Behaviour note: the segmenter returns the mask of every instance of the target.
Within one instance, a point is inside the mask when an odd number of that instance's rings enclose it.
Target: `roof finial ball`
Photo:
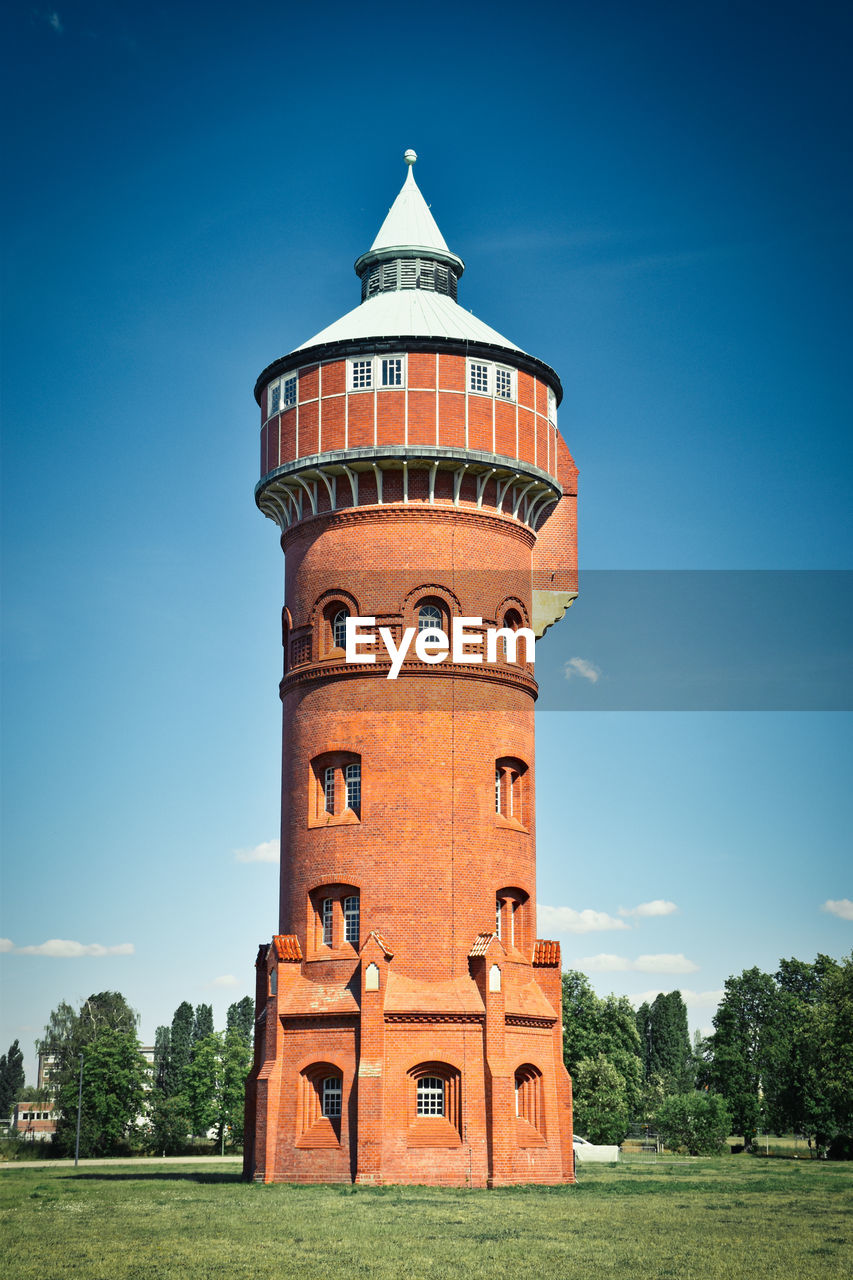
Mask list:
[[[413,166],[417,159],[417,153],[412,149],[408,149],[404,154],[404,161],[409,166]]]

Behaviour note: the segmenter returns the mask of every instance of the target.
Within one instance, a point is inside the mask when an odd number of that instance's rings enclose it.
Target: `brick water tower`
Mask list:
[[[413,178],[414,152],[406,152],[407,178],[369,250],[354,263],[361,285],[360,305],[261,373],[254,390],[261,409],[261,476],[255,500],[280,529],[285,561],[281,863],[279,932],[258,951],[255,1061],[247,1086],[246,1177],[267,1181],[350,1181],[492,1186],[523,1182],[556,1183],[573,1180],[571,1084],[562,1062],[560,946],[536,938],[534,712],[537,687],[527,643],[560,618],[576,593],[576,466],[556,427],[562,385],[554,371],[456,304],[463,262],[446,244]]]

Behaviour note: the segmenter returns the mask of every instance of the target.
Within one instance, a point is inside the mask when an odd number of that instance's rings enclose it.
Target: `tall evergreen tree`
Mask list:
[[[192,1037],[194,1022],[194,1013],[192,1005],[185,1001],[179,1005],[174,1014],[170,1030],[170,1039],[168,1063],[163,1090],[166,1096],[174,1096],[180,1093],[182,1089],[183,1074],[191,1059]]]
[[[773,977],[754,968],[726,980],[723,998],[713,1019],[714,1031],[708,1041],[712,1058],[707,1069],[711,1084],[727,1101],[735,1133],[742,1134],[747,1145],[752,1145],[762,1120],[761,1101],[762,1073],[768,1063],[768,1053],[774,1022],[780,1010],[779,992]]]
[[[228,1007],[226,1019],[226,1032],[235,1029],[240,1033],[248,1044],[253,1044],[254,1028],[254,1000],[249,996],[245,996],[239,1001],[232,1004]]]
[[[211,1005],[205,1004],[199,1004],[195,1010],[192,1032],[192,1042],[194,1046],[214,1033],[213,1011]]]
[[[169,1072],[171,1050],[170,1045],[171,1039],[170,1028],[165,1026],[158,1026],[155,1031],[153,1074],[153,1087],[164,1095]]]
[[[651,1004],[644,1003],[637,1009],[636,1020],[641,1042],[644,1076],[647,1081],[655,1077],[659,1078],[666,1093],[673,1094],[692,1088],[694,1083],[687,1011],[680,990],[667,993],[660,993]]]
[[[11,1116],[15,1103],[18,1099],[25,1082],[25,1077],[23,1065],[23,1055],[16,1038],[11,1045],[7,1053],[0,1056],[0,1119],[5,1119]]]
[[[577,971],[567,971],[563,976],[564,1062],[576,1082],[575,1096],[581,1100],[579,1113],[596,1126],[596,1132],[620,1133],[620,1140],[627,1132],[630,1119],[639,1113],[642,1099],[642,1065],[639,1040],[634,1011],[626,997],[596,997],[586,976]],[[581,1098],[582,1092],[588,1089],[595,1089],[595,1105]],[[609,1105],[613,1124],[603,1118]]]

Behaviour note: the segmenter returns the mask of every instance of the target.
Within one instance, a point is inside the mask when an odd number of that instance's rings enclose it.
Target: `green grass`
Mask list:
[[[614,1275],[628,1280],[750,1278],[789,1280],[833,1280],[853,1273],[853,1167],[847,1165],[729,1158],[586,1167],[574,1188],[512,1188],[489,1192],[406,1187],[379,1188],[244,1185],[230,1167],[109,1165],[62,1169],[24,1169],[6,1165],[0,1172],[0,1218],[4,1239],[4,1280],[332,1280],[371,1277],[375,1280],[457,1280],[577,1280]]]

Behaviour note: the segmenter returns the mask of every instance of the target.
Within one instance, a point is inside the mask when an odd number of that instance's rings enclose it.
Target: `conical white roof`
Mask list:
[[[390,285],[383,283],[382,289],[365,298],[359,305],[296,349],[300,351],[319,345],[341,341],[380,338],[427,337],[485,343],[520,352],[518,347],[459,305],[449,292],[402,284],[392,272]],[[450,250],[415,181],[412,167],[418,156],[412,151],[407,151],[404,157],[409,168],[404,184],[383,222],[369,250],[355,262],[356,272],[363,277],[381,264],[389,265],[394,260],[426,259],[442,265],[442,269],[451,273],[453,295],[464,266],[462,260]]]
[[[407,177],[370,248],[370,253],[394,247],[433,249],[445,254],[450,251],[414,179],[413,165],[409,164]]]

